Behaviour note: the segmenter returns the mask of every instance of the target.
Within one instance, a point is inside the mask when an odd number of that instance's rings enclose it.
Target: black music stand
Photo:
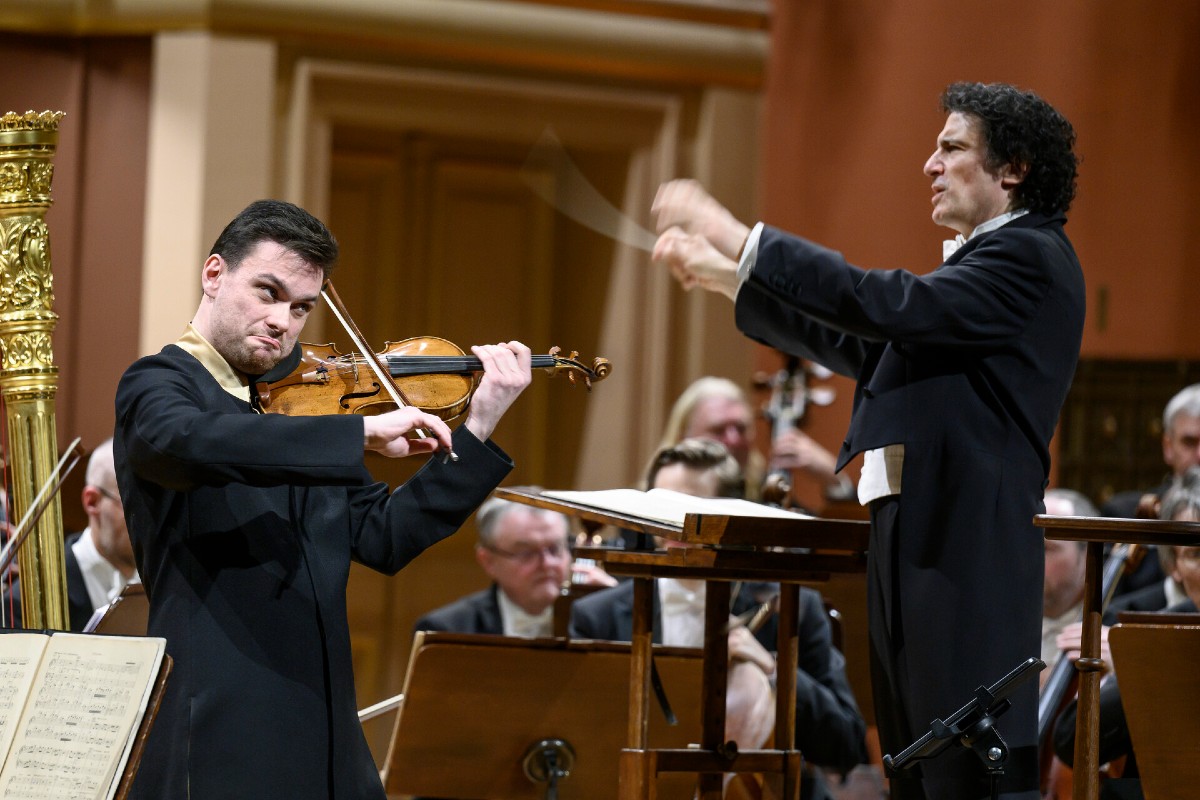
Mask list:
[[[930,730],[895,757],[884,755],[882,762],[889,776],[908,768],[912,762],[938,756],[955,742],[974,751],[983,764],[989,777],[991,798],[998,798],[999,780],[1003,776],[1009,753],[1009,748],[995,727],[995,720],[1012,706],[1007,697],[1019,686],[1046,667],[1041,659],[1031,657],[991,686],[977,688],[974,698],[944,721],[936,718],[931,724]]]

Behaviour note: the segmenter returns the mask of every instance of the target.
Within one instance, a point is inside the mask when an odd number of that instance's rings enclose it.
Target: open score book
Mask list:
[[[656,489],[645,491],[630,489],[617,489],[593,491],[542,491],[543,496],[644,519],[682,526],[687,514],[702,514],[803,519],[811,518],[806,515],[739,499],[725,498],[704,498],[665,489]]]
[[[93,798],[107,800],[115,795],[158,675],[165,650],[165,639],[21,631],[0,635],[0,798],[27,800],[42,798]]]

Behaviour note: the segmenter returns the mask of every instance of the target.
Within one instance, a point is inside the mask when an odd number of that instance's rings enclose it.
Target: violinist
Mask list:
[[[373,417],[259,415],[249,402],[254,381],[290,353],[338,257],[338,245],[323,223],[290,203],[266,200],[248,206],[222,231],[201,269],[202,299],[181,339],[130,366],[117,387],[115,452],[118,481],[134,551],[150,603],[149,634],[164,637],[175,667],[130,796],[170,800],[243,797],[384,799],[385,795],[356,715],[345,592],[351,560],[390,574],[457,529],[508,473],[513,463],[489,438],[501,416],[530,381],[530,351],[518,342],[473,348],[484,369],[465,423],[453,432],[433,415],[408,407]],[[364,451],[373,450],[393,458],[436,451],[457,452],[458,462],[435,457],[396,492],[372,481],[364,466]]]

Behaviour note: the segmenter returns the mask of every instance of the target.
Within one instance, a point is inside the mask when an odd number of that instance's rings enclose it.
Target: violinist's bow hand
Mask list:
[[[472,346],[471,350],[483,364],[483,376],[477,389],[472,396],[467,418],[464,424],[481,442],[489,439],[499,420],[532,379],[530,349],[516,340],[494,345]]]
[[[451,432],[446,423],[439,418],[412,407],[405,407],[384,414],[363,417],[364,429],[364,450],[374,451],[393,458],[443,450],[448,453],[452,452]],[[424,438],[409,438],[409,434],[415,434],[419,431],[424,432]]]

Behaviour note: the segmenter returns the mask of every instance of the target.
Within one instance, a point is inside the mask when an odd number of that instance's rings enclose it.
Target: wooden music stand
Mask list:
[[[697,773],[700,800],[720,800],[724,773],[755,772],[764,775],[764,796],[778,800],[798,798],[801,755],[795,747],[795,709],[799,583],[826,582],[832,574],[865,572],[869,523],[856,521],[687,514],[681,526],[544,496],[534,489],[497,489],[496,496],[576,516],[586,524],[615,526],[684,543],[687,547],[650,552],[578,547],[576,554],[602,562],[610,573],[634,577],[634,608],[628,725],[620,762],[619,797],[623,800],[653,800],[657,777],[663,773]],[[706,581],[705,639],[701,691],[702,731],[700,747],[684,749],[650,748],[648,734],[654,577],[698,578]],[[775,750],[738,751],[724,741],[728,663],[727,631],[731,581],[739,580],[780,582],[777,666]]]
[[[492,635],[419,632],[415,639],[404,687],[404,695],[381,776],[388,793],[490,800],[532,800],[546,796],[547,785],[526,777],[523,764],[530,747],[544,739],[560,739],[570,744],[575,758],[569,776],[559,782],[559,795],[584,800],[611,800],[617,792],[617,762],[625,726],[620,710],[628,705],[630,646],[622,643],[516,639]],[[684,700],[699,693],[702,656],[697,649],[655,648],[663,683],[675,703],[679,724],[671,727],[658,714],[651,727],[652,739],[665,746],[684,748],[697,741],[701,730],[699,709]],[[657,788],[662,799],[691,800],[694,786],[674,775]]]
[[[114,800],[125,800],[133,784],[147,740],[160,707],[168,678],[173,668],[173,659],[164,652],[147,705],[128,757],[124,765],[121,778]]]
[[[84,628],[84,632],[136,636],[143,636],[147,635],[149,609],[144,587],[141,583],[127,584],[118,596],[106,606],[97,610]]]
[[[1200,761],[1195,754],[1200,737],[1200,677],[1200,621],[1192,614],[1190,624],[1178,624],[1178,615],[1163,615],[1162,624],[1130,624],[1124,620],[1110,631],[1109,641],[1119,676],[1121,699],[1135,752],[1144,795],[1149,800],[1191,800],[1200,784]]]
[[[1033,524],[1044,529],[1047,538],[1087,542],[1081,654],[1075,665],[1080,674],[1075,751],[1073,800],[1097,800],[1099,793],[1099,687],[1104,665],[1100,655],[1100,635],[1103,604],[1102,579],[1105,543],[1163,544],[1189,546],[1200,544],[1200,523],[1175,521],[1036,515]]]

